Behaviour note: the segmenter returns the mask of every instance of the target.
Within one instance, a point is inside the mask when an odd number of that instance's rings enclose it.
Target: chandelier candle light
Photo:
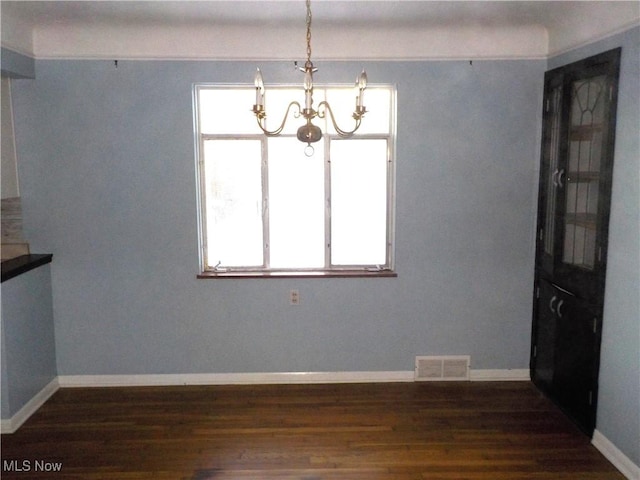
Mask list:
[[[303,117],[307,122],[297,129],[297,139],[308,144],[304,152],[309,156],[313,154],[313,148],[311,144],[319,141],[322,137],[322,130],[311,122],[316,117],[324,119],[328,113],[335,130],[340,137],[348,137],[354,134],[360,126],[363,117],[367,110],[363,103],[364,91],[367,85],[367,76],[364,70],[357,77],[355,86],[356,92],[356,105],[352,116],[355,122],[354,128],[348,131],[341,129],[337,124],[332,110],[328,102],[323,101],[318,104],[317,110],[313,108],[313,73],[317,71],[311,60],[311,26],[312,18],[310,0],[306,0],[307,13],[306,24],[307,59],[303,67],[297,67],[304,75],[305,105],[303,109],[297,101],[292,101],[288,106],[281,124],[278,128],[270,131],[266,129],[266,113],[264,103],[265,88],[262,73],[258,67],[255,77],[256,102],[253,106],[253,111],[260,129],[268,136],[279,136],[284,128],[290,111],[293,109],[293,114],[295,118]]]

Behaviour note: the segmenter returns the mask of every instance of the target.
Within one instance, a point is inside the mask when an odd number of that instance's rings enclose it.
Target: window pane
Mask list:
[[[206,140],[204,144],[204,156],[206,203],[207,266],[262,266],[263,262],[262,186],[261,161],[261,140]]]
[[[386,265],[387,193],[387,141],[382,139],[352,139],[331,141],[331,253],[333,265]]]
[[[200,132],[206,134],[255,134],[262,133],[258,126],[254,115],[251,109],[255,101],[255,89],[210,88],[206,89],[199,89],[199,102]]]
[[[294,137],[268,139],[270,254],[270,263],[272,268],[324,268],[324,214],[325,210],[323,142],[314,143],[315,153],[311,158],[304,155],[304,145]]]

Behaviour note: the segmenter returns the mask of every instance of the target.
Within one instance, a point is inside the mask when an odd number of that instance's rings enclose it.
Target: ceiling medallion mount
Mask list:
[[[292,111],[295,118],[303,117],[307,122],[297,129],[297,139],[308,144],[304,152],[308,155],[313,155],[313,148],[311,144],[320,141],[323,135],[321,128],[313,124],[312,120],[316,117],[323,119],[328,115],[337,134],[341,137],[348,137],[354,134],[360,126],[363,117],[367,110],[363,103],[363,97],[367,84],[367,76],[364,70],[357,77],[355,86],[356,92],[356,105],[352,117],[355,122],[354,128],[350,130],[343,130],[337,124],[332,110],[328,102],[324,101],[319,103],[317,109],[313,109],[313,75],[317,70],[311,60],[311,29],[312,17],[310,0],[306,0],[307,15],[306,20],[306,30],[307,59],[303,67],[297,67],[304,75],[305,105],[303,109],[297,101],[292,101],[288,106],[280,126],[271,131],[266,129],[266,113],[264,103],[265,88],[261,70],[257,69],[255,77],[256,102],[253,106],[253,111],[260,129],[268,136],[277,136],[281,134],[285,126],[290,111]]]

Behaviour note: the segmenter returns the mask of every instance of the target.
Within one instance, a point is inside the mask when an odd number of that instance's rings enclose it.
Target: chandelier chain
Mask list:
[[[307,15],[306,22],[307,29],[306,33],[307,49],[307,60],[304,67],[312,67],[311,56],[312,53],[311,48],[311,26],[312,20],[311,5],[310,0],[306,0]]]

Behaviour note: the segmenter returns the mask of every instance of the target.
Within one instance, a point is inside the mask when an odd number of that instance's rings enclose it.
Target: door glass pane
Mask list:
[[[305,146],[294,137],[280,137],[268,139],[269,159],[269,206],[268,210],[270,230],[269,250],[270,254],[270,264],[272,268],[324,268],[325,248],[324,220],[325,204],[324,179],[324,142],[314,143],[315,154],[310,157],[305,156],[304,151]]]
[[[544,147],[548,150],[545,153],[549,160],[549,171],[547,177],[546,191],[548,196],[546,208],[545,223],[544,230],[545,234],[544,241],[544,252],[552,256],[554,251],[555,231],[555,220],[557,201],[557,179],[559,159],[559,154],[561,119],[561,110],[562,88],[558,87],[551,91],[549,98],[549,110],[548,114],[550,119],[548,126],[549,130],[548,137],[548,142]]]
[[[603,75],[574,82],[571,87],[571,101],[568,162],[566,177],[565,230],[563,259],[565,263],[587,269],[594,269],[596,255],[596,235],[600,170],[603,141],[604,115],[606,98],[605,93],[606,79]],[[565,177],[559,176],[561,182]]]
[[[383,139],[353,139],[331,141],[331,252],[333,265],[385,265],[387,248],[387,142]]]
[[[206,192],[205,219],[207,239],[206,252],[206,262],[209,267],[219,265],[223,267],[252,266],[261,266],[263,262],[262,184],[261,163],[261,140],[206,140],[203,145],[204,155],[204,179]]]

